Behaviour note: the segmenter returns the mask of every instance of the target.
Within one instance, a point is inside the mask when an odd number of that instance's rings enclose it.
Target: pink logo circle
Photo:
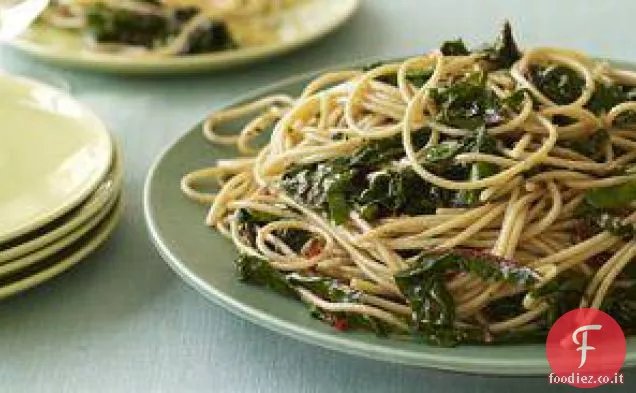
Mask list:
[[[570,311],[557,320],[551,329],[547,338],[546,351],[547,358],[554,375],[549,376],[553,382],[558,377],[557,383],[563,383],[582,388],[591,388],[601,386],[615,379],[624,362],[626,354],[626,341],[623,331],[616,321],[606,313],[596,309],[585,308]]]

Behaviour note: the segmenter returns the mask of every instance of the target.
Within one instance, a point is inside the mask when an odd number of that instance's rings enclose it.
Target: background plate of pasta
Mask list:
[[[626,366],[636,366],[636,340],[630,336],[636,328],[636,166],[636,74],[629,67],[594,59],[575,51],[552,48],[518,48],[508,24],[495,43],[470,50],[461,40],[445,42],[439,49],[412,58],[294,78],[257,93],[224,110],[215,113],[169,148],[150,171],[145,190],[145,213],[153,240],[169,264],[186,280],[206,296],[249,320],[312,344],[386,361],[466,372],[498,374],[539,374],[549,372],[544,342],[552,323],[567,311],[581,307],[600,308],[616,319],[628,337]]]
[[[121,73],[157,73],[190,72],[225,68],[254,61],[287,52],[321,38],[347,21],[358,8],[359,0],[127,0],[123,1],[101,0],[53,0],[34,25],[11,45],[20,50],[41,59],[66,66]]]

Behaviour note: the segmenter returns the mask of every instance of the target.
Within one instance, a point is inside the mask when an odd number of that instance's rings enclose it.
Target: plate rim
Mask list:
[[[175,273],[204,297],[233,314],[276,333],[319,347],[325,348],[339,353],[400,365],[477,375],[522,376],[532,376],[545,375],[551,371],[546,358],[526,359],[522,361],[497,359],[493,360],[487,357],[473,358],[452,354],[453,348],[442,355],[387,347],[353,340],[341,335],[319,332],[286,321],[278,317],[245,304],[224,293],[194,274],[170,249],[161,236],[152,211],[152,196],[151,191],[158,168],[172,149],[194,132],[200,129],[200,121],[187,131],[181,134],[165,147],[149,168],[143,187],[143,214],[151,240],[160,255]],[[300,83],[324,73],[335,70],[350,69],[377,61],[377,56],[359,61],[338,65],[290,76],[229,100],[218,108],[228,108],[256,98],[265,94],[271,94],[291,84]],[[634,349],[626,355],[624,368],[636,368],[636,337],[628,338],[628,346],[631,342]],[[603,58],[593,58],[622,66],[636,68],[636,62]],[[515,348],[525,345],[502,345],[497,347]],[[541,344],[527,344],[538,348]],[[400,61],[398,58],[384,61]]]
[[[74,209],[83,209],[84,206],[89,206],[87,209],[79,214],[71,216],[60,225],[48,232],[35,237],[31,237],[27,240],[6,249],[0,249],[0,272],[3,266],[14,262],[51,245],[72,233],[96,215],[110,203],[112,199],[116,199],[117,195],[121,192],[124,172],[123,167],[123,158],[120,146],[113,138],[114,145],[113,164],[110,170],[90,195],[73,209],[65,214],[73,214]],[[96,193],[100,192],[100,188],[106,185],[110,183],[104,197],[100,197]],[[29,236],[31,232],[27,232],[21,236]],[[62,214],[58,219],[65,217]]]
[[[29,233],[45,225],[62,216],[81,204],[89,196],[96,190],[108,174],[114,162],[115,146],[115,142],[114,138],[105,122],[88,106],[80,101],[67,91],[43,82],[27,77],[0,73],[0,78],[30,88],[43,88],[56,93],[73,103],[92,124],[91,131],[96,134],[101,134],[107,144],[110,151],[108,160],[98,173],[93,175],[93,179],[82,187],[78,187],[78,192],[66,202],[38,216],[27,223],[22,224],[18,229],[8,232],[0,233],[0,243],[8,242],[18,237]]]
[[[77,240],[64,248],[75,246],[79,244],[78,249],[72,254],[63,259],[57,261],[52,265],[29,276],[0,286],[0,300],[15,296],[47,282],[65,272],[82,261],[100,246],[106,242],[115,230],[122,217],[125,203],[123,199],[123,194],[120,193],[110,210],[100,222],[83,236],[93,233],[91,237],[81,244]],[[55,257],[54,253],[50,258]]]
[[[101,223],[107,220],[119,202],[120,194],[119,189],[115,193],[111,194],[104,205],[94,214],[88,217],[78,226],[66,234],[55,240],[39,248],[17,258],[0,264],[0,278],[12,275],[32,266],[36,266],[41,261],[53,256],[74,244],[92,231],[98,228]]]
[[[130,74],[162,74],[176,71],[181,72],[198,72],[215,70],[227,68],[281,55],[308,45],[325,37],[347,23],[356,13],[360,8],[363,0],[335,0],[346,1],[344,12],[331,19],[317,30],[286,42],[282,41],[230,51],[215,52],[183,56],[177,56],[161,58],[159,62],[150,58],[138,58],[96,53],[84,53],[80,52],[75,56],[70,56],[49,46],[41,45],[25,37],[20,37],[8,43],[9,47],[44,61],[79,69],[92,70],[109,73]]]

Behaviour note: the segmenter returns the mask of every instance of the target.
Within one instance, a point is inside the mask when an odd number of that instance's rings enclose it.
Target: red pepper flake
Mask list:
[[[347,320],[342,318],[339,318],[334,320],[333,325],[334,328],[340,331],[345,331],[349,328]]]
[[[313,239],[307,248],[304,253],[304,256],[308,258],[312,258],[317,256],[320,255],[324,248],[324,244],[321,240],[315,239]]]

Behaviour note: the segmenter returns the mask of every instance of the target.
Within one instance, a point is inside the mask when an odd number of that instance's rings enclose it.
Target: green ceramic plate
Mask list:
[[[145,185],[144,202],[146,220],[153,240],[163,257],[182,278],[205,296],[236,314],[262,326],[309,343],[350,354],[402,364],[471,373],[509,375],[547,375],[550,371],[543,345],[487,346],[462,346],[450,349],[433,347],[422,344],[379,338],[369,333],[341,333],[310,317],[307,308],[302,304],[266,290],[240,283],[235,277],[233,263],[236,253],[231,242],[204,225],[205,207],[192,202],[182,195],[178,185],[181,177],[190,171],[214,164],[217,159],[231,157],[235,153],[230,149],[211,146],[202,136],[201,127],[197,126],[171,146],[157,161],[150,172]],[[254,93],[240,102],[271,93],[298,94],[304,85],[315,75],[294,78]],[[628,340],[626,366],[636,366],[636,337]]]
[[[113,141],[106,127],[97,116],[67,93],[58,89],[30,79],[6,75],[0,75],[0,117],[2,125],[0,129],[0,178],[2,182],[0,189],[0,245],[43,226],[60,217],[81,204],[102,182],[112,165],[113,153]]]
[[[123,163],[119,147],[115,144],[113,165],[110,171],[93,193],[77,207],[64,215],[33,231],[4,243],[0,243],[0,277],[5,272],[15,270],[19,265],[21,269],[28,260],[33,261],[41,259],[34,254],[44,249],[51,249],[50,246],[72,233],[88,221],[103,212],[107,205],[116,199],[120,192],[123,179]]]
[[[13,47],[38,58],[61,66],[124,74],[156,74],[197,72],[228,68],[285,53],[323,37],[347,21],[358,8],[359,0],[306,0],[282,13],[278,31],[279,40],[270,44],[208,54],[161,58],[139,58],[109,54],[98,54],[85,51],[81,35],[41,25],[35,25],[20,38],[11,43]]]
[[[107,240],[116,227],[122,214],[123,204],[120,197],[112,208],[107,211],[107,216],[96,226],[89,231],[84,233],[71,244],[33,265],[10,276],[0,277],[0,299],[10,297],[39,285],[55,277],[69,269],[81,261]]]
[[[10,276],[18,272],[23,271],[52,256],[76,242],[100,224],[104,219],[118,199],[119,194],[114,194],[102,207],[99,212],[91,217],[74,230],[56,241],[51,243],[44,247],[40,248],[33,252],[21,257],[0,265],[0,278]]]

